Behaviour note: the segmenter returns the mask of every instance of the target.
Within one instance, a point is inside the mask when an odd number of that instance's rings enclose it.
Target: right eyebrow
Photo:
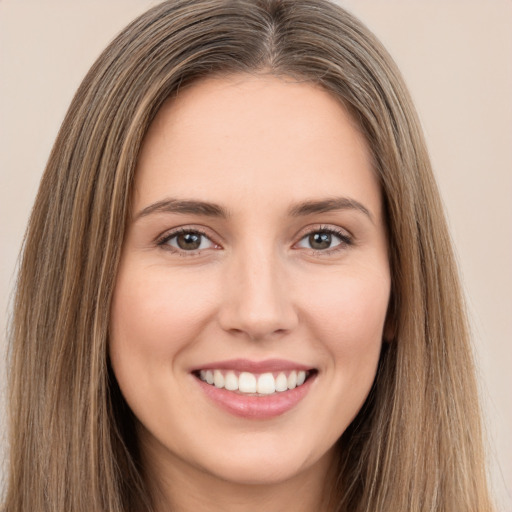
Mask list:
[[[333,197],[319,200],[314,200],[302,202],[292,207],[290,211],[290,215],[295,217],[328,212],[346,210],[353,210],[361,212],[373,222],[375,221],[370,211],[361,203],[353,199],[346,197]]]
[[[181,200],[170,198],[166,198],[166,199],[153,203],[139,211],[134,217],[134,222],[153,213],[166,213],[189,214],[221,218],[225,219],[225,218],[229,217],[227,210],[217,204],[213,203],[194,200]]]

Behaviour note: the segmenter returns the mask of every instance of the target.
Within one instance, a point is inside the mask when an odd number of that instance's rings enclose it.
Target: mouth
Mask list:
[[[285,413],[296,407],[307,395],[318,374],[317,369],[283,360],[270,360],[259,362],[238,359],[234,360],[214,363],[192,370],[192,374],[206,397],[223,410],[236,416],[252,420],[259,419],[270,419]]]
[[[287,392],[303,385],[317,371],[313,369],[309,370],[286,370],[275,372],[254,373],[254,372],[231,370],[218,368],[214,369],[202,369],[192,373],[203,382],[218,389],[223,389],[243,395],[254,396],[265,396]]]

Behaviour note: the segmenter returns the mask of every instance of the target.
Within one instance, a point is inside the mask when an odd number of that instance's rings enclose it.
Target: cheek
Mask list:
[[[114,373],[126,401],[136,416],[143,422],[154,423],[159,417],[160,411],[172,408],[174,404],[180,404],[181,398],[170,384],[180,361],[181,354],[196,343],[211,314],[214,293],[211,287],[207,288],[202,280],[192,279],[185,274],[174,275],[167,269],[157,266],[126,265],[121,265],[112,302],[109,338],[109,354]]]
[[[111,314],[111,350],[115,350],[117,346],[123,345],[123,350],[131,350],[147,354],[158,359],[169,356],[169,352],[178,352],[185,345],[191,342],[203,326],[209,310],[214,303],[212,290],[207,289],[203,283],[193,279],[188,279],[167,273],[156,268],[152,270],[145,269],[139,272],[128,269],[120,273],[115,290]]]
[[[371,276],[340,276],[332,275],[323,282],[317,282],[313,292],[311,286],[307,289],[308,302],[307,309],[311,315],[318,319],[318,323],[326,333],[342,339],[364,342],[365,339],[371,340],[377,335],[381,338],[388,306],[390,290],[390,280],[387,274]]]
[[[304,317],[317,353],[324,355],[320,368],[323,380],[321,386],[329,392],[323,392],[322,401],[318,408],[317,421],[307,432],[308,436],[321,435],[327,445],[332,446],[355,418],[363,405],[374,382],[381,350],[383,333],[390,291],[390,279],[383,266],[384,272],[338,273],[331,272],[329,276],[322,279],[310,280],[307,287],[310,293],[303,293]],[[318,424],[325,425],[324,429],[318,429]]]
[[[365,275],[344,276],[337,280],[335,275],[324,282],[322,287],[316,288],[317,293],[310,293],[307,308],[310,323],[313,327],[315,338],[323,347],[329,356],[329,360],[326,364],[336,368],[335,378],[340,386],[360,384],[363,390],[370,387],[375,375],[381,347],[390,291],[390,277],[385,273],[381,275],[369,273]]]

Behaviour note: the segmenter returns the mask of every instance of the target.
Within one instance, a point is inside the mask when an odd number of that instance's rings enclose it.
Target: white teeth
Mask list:
[[[234,372],[231,371],[226,374],[224,386],[226,390],[234,391],[238,390],[238,379]]]
[[[277,377],[275,381],[275,387],[276,391],[280,392],[288,390],[287,378],[285,374],[284,373],[280,373]]]
[[[271,394],[276,391],[275,380],[271,373],[264,373],[259,376],[257,382],[257,392],[260,394]]]
[[[238,391],[242,393],[268,395],[278,392],[282,392],[293,389],[304,384],[307,376],[307,371],[291,371],[287,376],[285,372],[281,372],[276,376],[269,372],[257,375],[247,372],[242,372],[238,375],[233,371],[223,371],[219,369],[213,370],[200,370],[199,375],[200,379],[218,388],[223,388],[230,391]]]
[[[242,372],[239,377],[239,391],[246,393],[256,393],[257,389],[257,384],[256,377],[252,373],[246,372]]]
[[[223,388],[225,384],[225,380],[223,375],[220,370],[215,370],[213,375],[215,388],[216,387],[219,388]]]

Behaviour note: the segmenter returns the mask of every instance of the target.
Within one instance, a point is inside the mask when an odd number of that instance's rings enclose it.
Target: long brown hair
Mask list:
[[[340,439],[339,477],[336,486],[338,512],[395,512],[399,511],[480,512],[492,510],[487,488],[478,401],[466,319],[451,244],[418,120],[402,79],[391,58],[367,28],[344,10],[325,0],[173,0],[155,7],[131,23],[98,58],[74,97],[49,158],[29,224],[17,286],[10,340],[10,462],[5,508],[6,512],[119,512],[151,510],[138,451],[132,414],[123,400],[109,366],[107,351],[110,303],[130,205],[131,188],[138,152],[146,131],[163,102],[186,85],[215,73],[271,73],[319,84],[345,104],[367,138],[385,202],[389,235],[392,293],[387,328],[393,339],[385,344],[373,389],[361,412]]]

